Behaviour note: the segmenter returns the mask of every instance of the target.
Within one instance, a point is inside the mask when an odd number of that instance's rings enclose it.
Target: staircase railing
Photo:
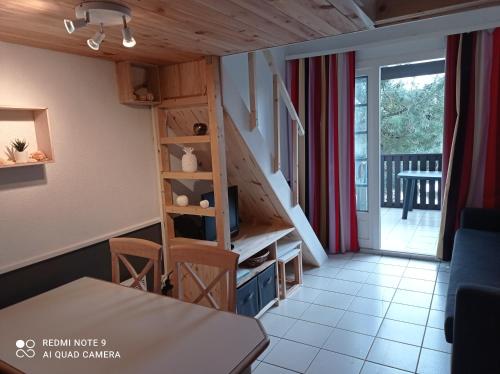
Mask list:
[[[292,164],[291,177],[292,203],[295,207],[299,202],[299,183],[298,179],[299,169],[299,144],[298,137],[305,135],[305,130],[292,102],[285,83],[281,76],[270,51],[264,49],[263,54],[273,76],[273,116],[274,138],[274,150],[273,169],[275,173],[281,170],[281,148],[280,103],[283,102],[291,119],[291,133],[292,145],[291,154]],[[251,115],[250,124],[251,129],[256,128],[258,125],[255,95],[255,52],[250,52],[248,56],[250,100],[250,111]]]
[[[399,172],[407,170],[434,171],[442,171],[442,154],[391,154],[389,155],[381,155],[381,175],[380,179],[381,187],[381,207],[399,208],[403,208],[403,193],[405,190],[400,178],[397,177]],[[419,179],[417,182],[417,192],[414,197],[414,207],[418,209],[433,210],[439,210],[441,206],[441,191],[442,185],[441,181]]]

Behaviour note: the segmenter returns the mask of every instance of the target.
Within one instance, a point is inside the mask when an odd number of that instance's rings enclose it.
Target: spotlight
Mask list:
[[[103,31],[103,26],[101,23],[99,31],[95,33],[93,37],[87,40],[87,43],[90,48],[96,51],[98,51],[100,47],[100,45],[104,39],[105,38],[105,34]]]
[[[136,45],[136,41],[132,35],[132,31],[127,25],[125,16],[122,17],[123,21],[123,27],[122,31],[123,39],[123,46],[130,48],[134,47]]]
[[[85,18],[78,18],[73,20],[67,19],[64,20],[64,24],[66,29],[69,34],[71,34],[75,31],[87,25],[89,21],[89,16],[87,12]]]

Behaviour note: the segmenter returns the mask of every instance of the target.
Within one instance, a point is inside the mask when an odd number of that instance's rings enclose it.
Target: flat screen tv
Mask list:
[[[238,190],[237,186],[232,186],[228,188],[228,202],[229,208],[228,210],[231,236],[233,237],[238,234],[239,230],[238,198]],[[202,225],[203,239],[206,240],[212,241],[216,240],[216,232],[215,217],[203,217],[202,221]],[[206,193],[201,196],[202,200],[208,200],[211,207],[215,207],[214,196],[213,190],[212,192]]]

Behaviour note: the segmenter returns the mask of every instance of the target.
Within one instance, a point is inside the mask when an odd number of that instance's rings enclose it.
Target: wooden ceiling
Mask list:
[[[74,9],[79,0],[1,0],[0,5],[0,40],[21,44],[78,54],[115,60],[129,60],[163,64],[168,64],[193,60],[205,55],[224,55],[282,45],[371,28],[383,19],[394,19],[400,23],[409,12],[417,13],[421,8],[413,4],[425,4],[430,9],[438,8],[435,4],[498,3],[498,0],[432,0],[407,1],[403,0],[133,0],[117,1],[132,8],[133,18],[130,24],[138,45],[130,50],[121,46],[121,28],[116,26],[105,29],[106,38],[98,52],[90,50],[85,42],[96,31],[91,27],[82,28],[69,36],[63,25],[63,18],[74,18]]]

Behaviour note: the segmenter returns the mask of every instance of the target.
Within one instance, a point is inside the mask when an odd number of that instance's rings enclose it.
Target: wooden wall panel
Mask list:
[[[206,75],[204,74],[206,64],[204,59],[200,60],[162,67],[160,72],[160,76],[162,91],[162,97],[166,99],[190,96],[206,95],[207,91]]]

